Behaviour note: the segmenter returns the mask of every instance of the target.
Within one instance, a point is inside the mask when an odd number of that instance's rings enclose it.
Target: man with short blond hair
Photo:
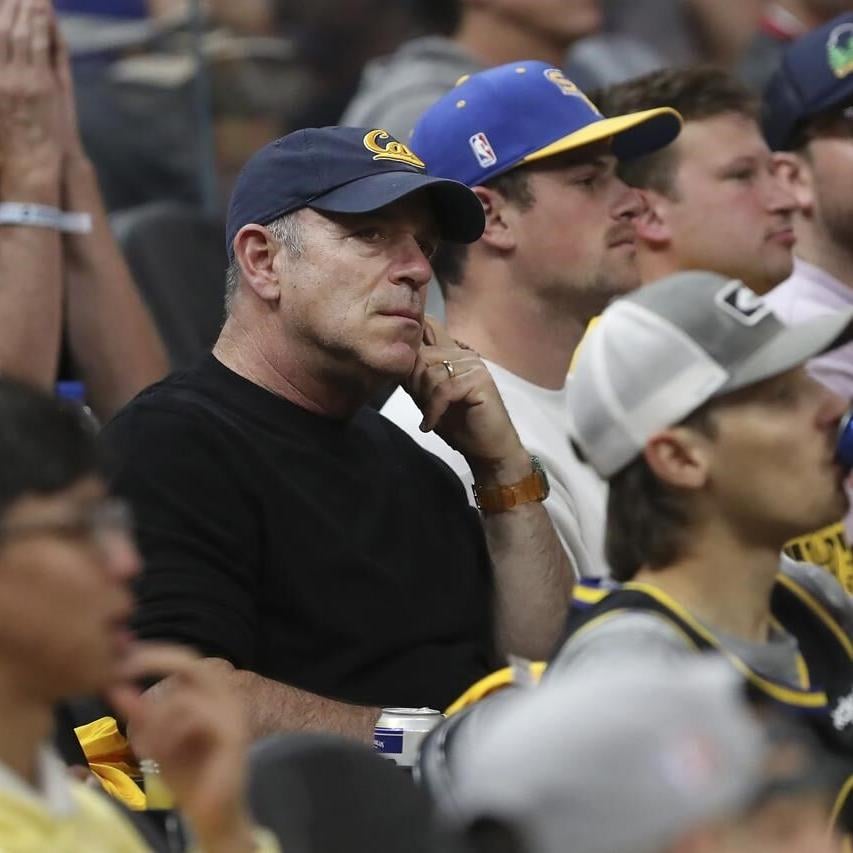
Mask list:
[[[415,127],[412,143],[434,174],[459,180],[472,187],[486,210],[486,231],[471,245],[442,244],[433,263],[445,295],[448,332],[483,356],[525,446],[537,457],[551,486],[545,505],[578,576],[607,574],[602,548],[604,521],[604,487],[597,477],[574,458],[566,433],[569,364],[588,321],[614,298],[640,285],[635,260],[634,222],[642,208],[640,197],[616,176],[617,161],[653,151],[670,142],[680,131],[680,118],[672,109],[654,109],[605,119],[581,90],[559,69],[539,61],[512,62],[469,77],[427,111]],[[422,445],[445,460],[470,489],[476,480],[467,461],[436,434],[425,431],[420,413],[403,391],[396,392],[381,411]],[[476,501],[485,514],[492,510],[479,493]]]

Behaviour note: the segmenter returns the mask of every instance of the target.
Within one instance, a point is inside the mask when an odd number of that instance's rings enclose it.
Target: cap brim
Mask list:
[[[676,110],[666,107],[662,107],[596,121],[526,156],[522,162],[533,162],[590,144],[612,138],[612,150],[618,159],[629,159],[651,153],[671,143],[679,135],[682,125],[682,117]]]
[[[733,391],[778,375],[805,363],[812,358],[844,344],[853,339],[853,308],[808,322],[788,327],[783,333],[777,335],[734,370],[729,380],[719,388],[716,395]]]
[[[419,191],[426,191],[435,210],[442,239],[458,243],[471,243],[479,239],[485,227],[485,216],[481,202],[471,190],[460,182],[404,171],[392,172],[386,171],[359,178],[313,199],[307,206],[321,211],[343,213],[367,213],[375,211]]]

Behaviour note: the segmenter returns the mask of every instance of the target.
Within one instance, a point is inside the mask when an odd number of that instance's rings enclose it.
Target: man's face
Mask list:
[[[760,543],[779,542],[838,521],[848,508],[844,485],[845,473],[835,461],[836,438],[839,421],[845,410],[845,402],[809,376],[802,367],[728,395],[715,404],[712,417],[715,429],[708,441],[707,486],[717,514],[728,521],[728,526],[741,531],[745,539]]]
[[[678,140],[674,143],[677,162],[672,198],[657,198],[671,236],[669,251],[677,269],[707,269],[742,280],[758,293],[764,293],[791,275],[793,239],[792,216],[797,204],[773,174],[772,157],[754,120],[734,112],[703,120],[687,122]]]
[[[810,171],[813,197],[813,213],[815,226],[827,236],[833,243],[849,252],[853,246],[853,200],[850,189],[853,184],[853,107],[821,120],[816,127],[806,149],[806,168]]]
[[[281,287],[280,318],[286,338],[305,361],[334,377],[350,375],[354,380],[404,378],[412,370],[422,339],[426,287],[432,275],[428,258],[437,246],[438,231],[425,195],[419,194],[370,214],[322,214],[307,208],[299,213],[303,236],[302,252],[294,258],[283,247],[274,259]]]
[[[540,38],[567,46],[576,40],[599,30],[603,22],[601,0],[491,0],[490,7],[499,16],[514,22],[522,29],[531,31]]]
[[[634,289],[640,284],[636,263],[636,241],[633,222],[642,207],[641,197],[615,176],[616,159],[603,146],[590,146],[582,150],[552,157],[528,167],[533,204],[517,217],[517,243],[514,261],[521,281],[527,281],[553,304],[563,306],[582,320],[600,313],[612,298]]]
[[[133,603],[128,584],[139,568],[139,557],[125,528],[126,517],[117,511],[118,504],[106,502],[103,485],[95,479],[85,479],[65,491],[49,496],[26,496],[13,503],[0,522],[0,672],[15,680],[15,688],[46,701],[95,692],[112,682],[131,641],[127,626]]]

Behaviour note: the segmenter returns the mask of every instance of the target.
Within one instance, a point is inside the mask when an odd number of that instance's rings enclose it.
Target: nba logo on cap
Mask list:
[[[497,158],[493,149],[486,136],[482,131],[473,135],[469,139],[469,144],[476,157],[481,168],[487,168],[493,165],[497,162]]]

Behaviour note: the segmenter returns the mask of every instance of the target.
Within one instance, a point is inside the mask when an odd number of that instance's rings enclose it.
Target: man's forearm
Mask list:
[[[339,702],[272,680],[246,670],[233,670],[225,675],[244,702],[253,738],[259,738],[270,734],[291,731],[321,731],[340,735],[367,743],[372,743],[374,726],[379,717],[381,710],[377,708]]]
[[[78,158],[67,163],[64,188],[66,208],[91,213],[93,221],[93,232],[85,235],[67,235],[64,242],[67,297],[68,329],[72,353],[86,383],[90,404],[101,419],[105,420],[140,390],[164,376],[168,369],[167,355],[152,318],[139,293],[109,226],[93,168],[87,160]]]
[[[498,651],[503,654],[514,654],[533,659],[547,658],[552,654],[563,632],[575,576],[568,558],[555,532],[550,518],[540,502],[524,504],[503,512],[481,515],[494,568],[497,637]],[[491,483],[509,485],[520,480],[532,471],[529,458],[521,457],[510,462],[501,470],[471,467],[477,484]]]
[[[51,229],[32,226],[0,225],[0,324],[4,331],[0,339],[0,371],[3,375],[31,383],[50,392],[56,378],[61,335],[62,313],[61,240],[58,232]],[[0,186],[0,202],[25,202],[56,207],[60,205],[59,180],[59,157],[53,170],[44,167],[36,173],[16,172],[15,164],[10,164]]]

